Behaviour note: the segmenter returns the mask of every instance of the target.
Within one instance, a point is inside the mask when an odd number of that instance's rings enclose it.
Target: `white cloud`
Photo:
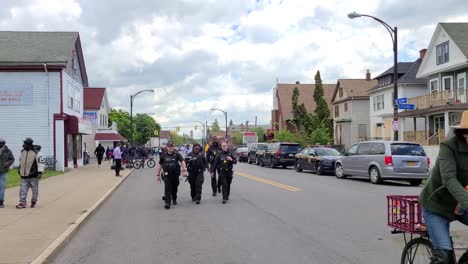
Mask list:
[[[436,24],[442,22],[468,21],[467,8],[463,0],[446,0],[451,3],[442,9],[439,3],[429,5],[423,0],[362,1],[340,0],[319,1],[301,0],[218,0],[198,0],[164,1],[142,0],[135,2],[124,0],[104,1],[80,0],[3,0],[0,12],[0,30],[55,30],[80,31],[89,78],[91,85],[108,87],[111,106],[129,109],[129,95],[143,89],[156,89],[154,94],[142,94],[135,102],[135,113],[153,113],[163,126],[192,126],[193,120],[212,121],[216,118],[223,124],[222,114],[209,111],[213,107],[224,108],[235,123],[251,121],[258,115],[259,124],[269,124],[272,104],[272,90],[277,78],[282,82],[312,82],[316,71],[320,70],[325,82],[334,83],[339,78],[362,78],[368,68],[375,76],[393,64],[390,36],[378,22],[365,18],[351,20],[346,17],[348,13],[353,11],[377,15],[388,22],[399,27],[399,41],[400,59],[413,60],[419,56],[418,51],[427,46]],[[190,128],[183,128],[187,134]]]

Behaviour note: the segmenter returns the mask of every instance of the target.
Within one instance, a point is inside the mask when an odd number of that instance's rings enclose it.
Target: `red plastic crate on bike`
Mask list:
[[[392,227],[396,229],[410,233],[422,234],[427,232],[426,226],[423,222],[422,213],[422,209],[418,201],[419,196],[390,195],[387,198],[387,214],[388,226]]]

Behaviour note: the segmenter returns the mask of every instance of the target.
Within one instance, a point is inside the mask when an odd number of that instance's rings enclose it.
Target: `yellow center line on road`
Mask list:
[[[241,172],[237,171],[235,171],[235,174],[253,180],[271,185],[276,187],[294,192],[299,191],[301,191],[301,189],[287,185],[272,181],[262,178],[256,176]]]

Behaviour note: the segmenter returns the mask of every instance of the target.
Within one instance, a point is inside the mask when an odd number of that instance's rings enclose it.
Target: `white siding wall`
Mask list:
[[[393,89],[389,88],[387,88],[387,89],[370,94],[369,105],[368,103],[369,109],[368,107],[370,114],[370,121],[369,125],[370,133],[370,137],[374,138],[375,137],[379,137],[382,135],[376,135],[375,132],[375,128],[377,123],[383,123],[383,116],[393,115],[393,108],[392,99],[393,101],[392,95]],[[376,110],[374,111],[373,105],[373,101],[376,96],[380,95],[384,93],[384,109],[382,110]]]
[[[0,86],[7,86],[11,84],[20,85],[32,85],[33,105],[22,105],[14,106],[0,105],[0,137],[5,138],[8,146],[12,151],[16,159],[15,164],[17,166],[19,154],[22,148],[23,140],[27,137],[33,138],[34,143],[42,146],[42,151],[45,156],[53,156],[53,114],[60,112],[60,73],[56,72],[0,72]]]
[[[369,102],[368,100],[356,100],[352,101],[351,113],[352,115],[351,132],[350,139],[351,137],[351,144],[356,143],[359,139],[358,129],[359,125],[366,125],[367,129],[366,128],[367,132],[366,137],[369,137],[369,110],[368,106]],[[348,147],[351,145],[347,146]]]

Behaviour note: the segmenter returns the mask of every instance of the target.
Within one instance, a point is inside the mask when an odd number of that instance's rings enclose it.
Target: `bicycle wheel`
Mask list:
[[[429,240],[425,238],[420,237],[411,240],[406,244],[403,250],[401,260],[401,264],[427,264],[431,262],[432,250],[432,244]]]
[[[152,159],[151,159],[147,161],[147,167],[149,168],[153,168],[156,164],[156,162]]]
[[[136,169],[140,169],[142,165],[141,161],[137,160],[133,161],[133,167]]]

